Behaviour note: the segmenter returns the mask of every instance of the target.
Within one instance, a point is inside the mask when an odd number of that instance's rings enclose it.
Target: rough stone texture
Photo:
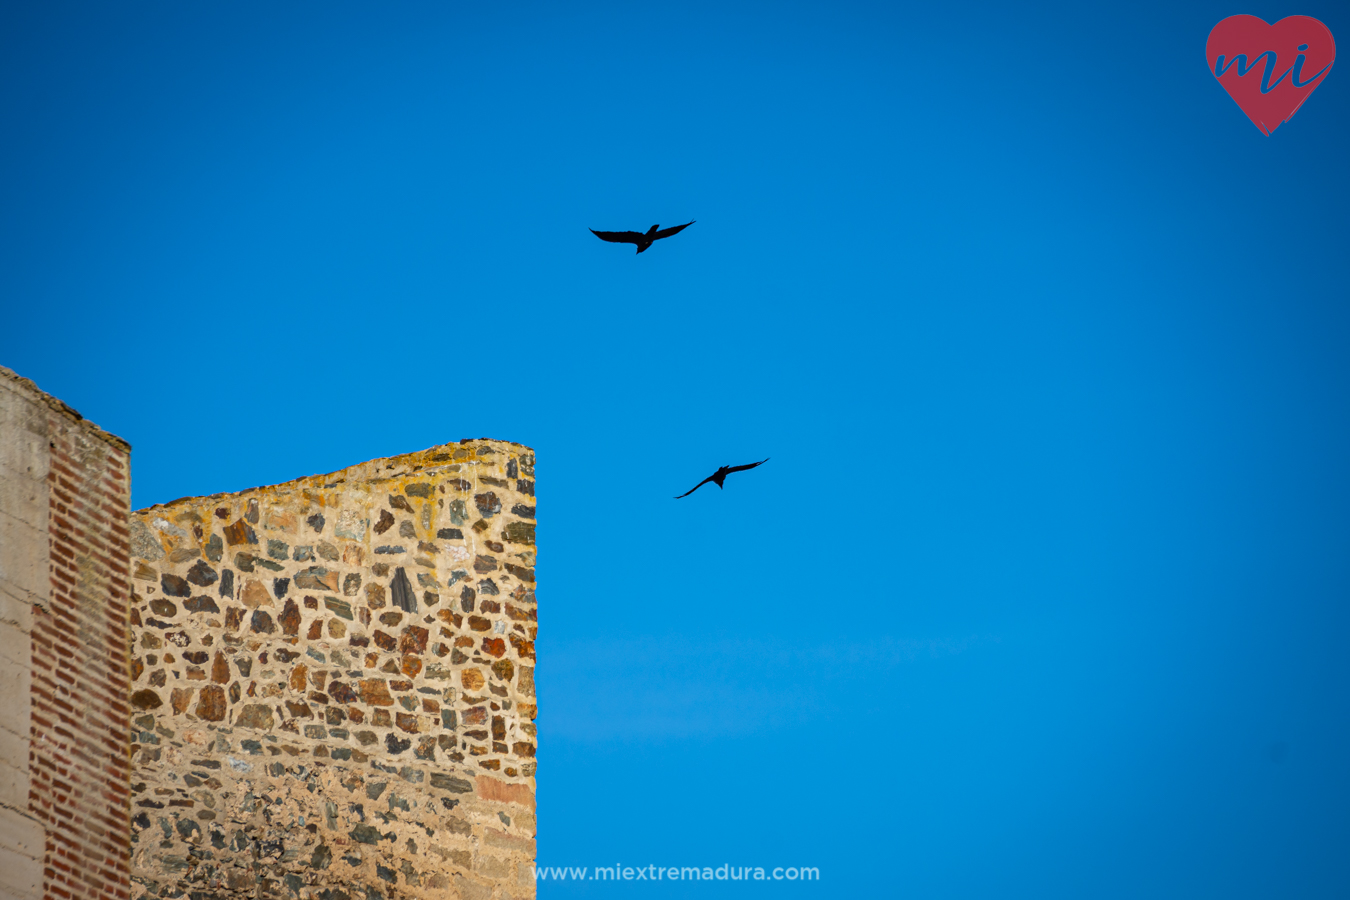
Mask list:
[[[225,898],[294,897],[351,900],[436,897],[533,898],[535,737],[534,642],[536,636],[533,453],[519,444],[467,441],[243,493],[182,500],[134,513],[130,712],[133,747],[133,896]]]
[[[131,543],[140,537],[129,532],[129,446],[7,369],[0,367],[0,684],[0,885],[0,896],[22,898],[125,898],[129,891],[129,771],[126,740],[128,663],[126,652]]]

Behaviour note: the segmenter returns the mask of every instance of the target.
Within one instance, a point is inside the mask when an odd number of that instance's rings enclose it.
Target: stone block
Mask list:
[[[48,596],[50,583],[48,538],[45,533],[0,509],[0,582],[6,582],[11,592],[30,595],[35,601]]]
[[[17,900],[41,900],[43,893],[43,860],[45,836],[42,826],[32,819],[8,807],[0,806],[0,896]]]

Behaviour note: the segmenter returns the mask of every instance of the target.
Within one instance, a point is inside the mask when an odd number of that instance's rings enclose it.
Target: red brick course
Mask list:
[[[53,405],[48,415],[51,573],[49,603],[34,609],[32,637],[31,737],[29,811],[46,829],[43,897],[73,900],[123,900],[130,897],[130,775],[127,695],[130,675],[127,651],[130,576],[128,447]]]

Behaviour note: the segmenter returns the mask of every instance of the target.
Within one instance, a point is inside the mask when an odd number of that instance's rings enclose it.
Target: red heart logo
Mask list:
[[[1211,72],[1256,126],[1267,136],[1290,119],[1330,70],[1335,57],[1335,44],[1329,29],[1318,20],[1305,16],[1288,16],[1272,25],[1253,15],[1235,15],[1220,21],[1211,31],[1206,44],[1206,55]]]

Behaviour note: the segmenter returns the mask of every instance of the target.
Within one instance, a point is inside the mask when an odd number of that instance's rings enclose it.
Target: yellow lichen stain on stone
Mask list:
[[[134,515],[162,545],[164,558],[135,560],[146,595],[133,601],[145,623],[154,583],[174,586],[172,614],[132,629],[134,690],[164,695],[159,706],[133,712],[136,893],[196,891],[218,896],[318,896],[325,891],[379,889],[388,897],[532,896],[533,834],[534,718],[533,650],[536,628],[533,548],[510,542],[509,526],[534,536],[533,451],[516,444],[472,440],[235,494],[181,500]],[[182,656],[161,652],[161,634]]]

